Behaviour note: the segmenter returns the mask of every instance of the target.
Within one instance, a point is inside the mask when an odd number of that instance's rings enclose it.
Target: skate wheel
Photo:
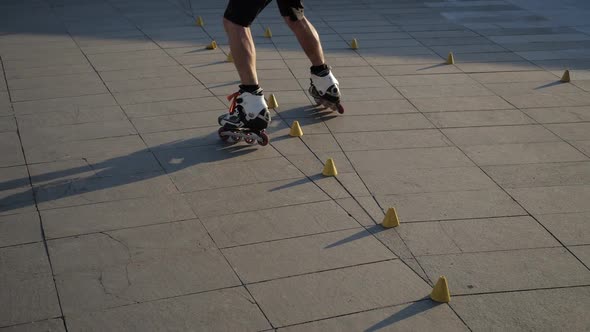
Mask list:
[[[314,98],[314,99],[316,106],[318,106],[322,105],[322,103],[321,99],[317,98]]]
[[[237,143],[238,141],[239,143],[242,139],[243,138],[239,135],[232,135],[232,140]]]
[[[248,144],[254,144],[256,141],[256,139],[254,138],[252,133],[246,133],[246,138],[245,136],[244,141]]]
[[[337,111],[339,114],[343,114],[344,113],[344,109],[342,105],[341,104],[337,104],[336,109],[337,107]]]
[[[268,145],[270,139],[266,132],[265,131],[261,131],[259,135],[261,139],[261,141],[259,141],[259,145],[264,146]]]
[[[228,135],[222,135],[226,130],[222,127],[218,129],[218,134],[221,140],[225,142],[228,141],[229,137]]]

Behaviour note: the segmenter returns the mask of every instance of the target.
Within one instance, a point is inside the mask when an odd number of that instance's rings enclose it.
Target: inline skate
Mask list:
[[[223,141],[232,142],[238,142],[243,139],[247,144],[257,144],[264,146],[268,144],[270,139],[265,130],[270,123],[271,119],[269,111],[261,89],[252,92],[246,92],[241,89],[227,97],[228,101],[231,101],[229,112],[219,116],[218,122],[221,127],[218,131],[219,136]]]
[[[340,96],[339,83],[332,73],[329,68],[317,75],[311,73],[309,92],[314,99],[317,105],[321,105],[341,114],[344,113],[344,109],[340,102]]]

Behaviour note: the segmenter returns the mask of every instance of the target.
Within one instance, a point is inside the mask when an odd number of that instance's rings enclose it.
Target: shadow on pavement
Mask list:
[[[415,302],[408,306],[385,319],[364,330],[366,332],[374,332],[389,326],[397,323],[403,320],[419,314],[431,309],[441,304],[430,301],[425,298],[420,301]]]

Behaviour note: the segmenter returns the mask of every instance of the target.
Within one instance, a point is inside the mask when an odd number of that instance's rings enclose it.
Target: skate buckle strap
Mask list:
[[[229,113],[232,114],[234,113],[236,105],[236,100],[240,93],[239,91],[229,95],[226,97],[228,101],[232,101],[231,102],[229,109]]]

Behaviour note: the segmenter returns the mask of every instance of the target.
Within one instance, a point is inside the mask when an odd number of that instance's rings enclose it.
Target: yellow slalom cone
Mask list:
[[[446,64],[451,65],[451,64],[455,64],[455,61],[454,56],[452,52],[449,52],[446,62]]]
[[[275,109],[279,107],[278,103],[274,94],[271,94],[268,100],[268,108]]]
[[[324,176],[337,176],[338,174],[335,164],[332,158],[329,158],[326,162],[324,167],[322,173]]]
[[[301,127],[298,121],[294,121],[291,127],[289,135],[293,137],[299,137],[303,136],[303,132]]]
[[[217,47],[217,43],[214,41],[213,41],[208,45],[206,47],[207,49],[212,50],[216,49]]]
[[[446,303],[450,302],[450,293],[447,280],[445,276],[440,276],[430,295],[430,298],[434,301],[444,303]]]
[[[392,208],[389,208],[382,222],[382,226],[386,228],[390,228],[399,226],[400,224],[395,208],[391,207]]]
[[[228,53],[226,60],[228,62],[234,62],[234,61],[233,57],[231,53]]]
[[[273,37],[272,36],[272,33],[270,28],[268,27],[267,27],[264,34],[264,37],[269,38]]]
[[[204,26],[204,21],[202,17],[200,16],[198,16],[196,20],[196,24],[197,26],[202,27]]]
[[[569,70],[565,70],[565,71],[560,81],[564,83],[566,83],[570,82],[570,74]]]
[[[352,49],[358,49],[359,47],[358,42],[356,38],[355,38],[351,41],[351,45],[350,43]]]

